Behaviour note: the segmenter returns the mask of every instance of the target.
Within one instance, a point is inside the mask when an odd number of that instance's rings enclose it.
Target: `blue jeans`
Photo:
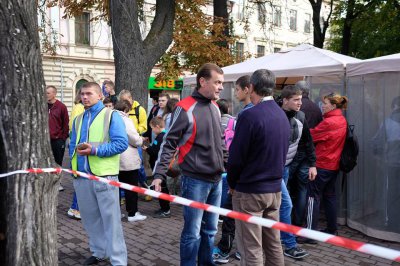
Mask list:
[[[299,162],[294,162],[290,164],[290,179],[294,179],[296,187],[293,192],[295,192],[294,197],[297,199],[292,203],[294,204],[293,213],[294,215],[293,220],[293,224],[299,226],[303,226],[306,211],[307,201],[307,195],[309,179],[308,178],[309,170],[310,166],[305,157],[304,159]]]
[[[80,211],[79,210],[79,208],[77,200],[76,192],[74,190],[73,196],[73,200],[70,208],[76,210]]]
[[[227,180],[227,176],[225,172],[223,175],[222,173],[222,186],[221,203],[220,207],[224,207],[225,203],[227,200],[229,190],[229,186]]]
[[[181,236],[180,248],[181,266],[191,266],[196,265],[196,257],[199,265],[215,265],[212,258],[212,253],[214,242],[214,238],[217,231],[218,219],[218,214],[212,213],[186,206],[183,207],[184,227]],[[222,185],[221,181],[214,183],[200,180],[186,176],[182,176],[181,183],[182,197],[192,200],[220,207]]]
[[[282,222],[286,224],[291,224],[291,213],[293,205],[288,191],[286,185],[289,175],[289,167],[285,166],[283,173],[282,182],[282,197],[280,209],[280,222]],[[281,231],[281,240],[285,246],[286,249],[290,249],[296,247],[296,240],[294,235],[290,233],[287,233],[283,231]]]
[[[148,187],[145,185],[147,180],[147,176],[145,172],[143,160],[143,151],[141,147],[137,147],[138,153],[140,157],[141,161],[141,165],[139,171],[139,184],[143,187]]]

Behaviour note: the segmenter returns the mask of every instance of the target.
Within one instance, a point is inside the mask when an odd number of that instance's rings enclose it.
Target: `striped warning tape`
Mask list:
[[[178,196],[170,195],[139,187],[115,181],[110,180],[74,170],[59,168],[33,168],[31,169],[15,171],[4,174],[0,174],[0,178],[16,174],[33,173],[38,174],[47,172],[48,173],[61,173],[62,171],[80,176],[92,180],[105,183],[128,190],[169,201],[214,213],[250,223],[259,225],[265,227],[272,228],[319,241],[376,256],[394,261],[400,262],[400,251],[395,250],[361,242],[338,236],[331,235],[325,233],[278,222],[272,220],[254,216],[214,206],[186,199]]]

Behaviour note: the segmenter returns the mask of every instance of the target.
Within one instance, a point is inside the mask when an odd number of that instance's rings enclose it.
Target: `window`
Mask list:
[[[246,0],[236,0],[236,5],[238,6],[237,11],[238,9],[237,14],[237,19],[239,20],[243,20],[244,18],[245,9],[245,5],[244,1]]]
[[[274,6],[273,9],[273,25],[279,27],[281,26],[281,10],[280,6]]]
[[[296,31],[297,29],[297,11],[295,10],[290,10],[290,19],[289,26],[290,30]]]
[[[244,43],[236,42],[236,59],[238,62],[243,61],[244,57]]]
[[[75,43],[81,45],[90,45],[90,13],[88,13],[84,12],[82,15],[78,16],[75,17]]]
[[[274,47],[274,53],[276,53],[280,51],[281,49],[278,47]]]
[[[265,55],[265,46],[259,45],[257,45],[257,57],[261,57]]]
[[[305,16],[304,32],[306,33],[310,33],[311,29],[311,15],[306,13]]]
[[[266,12],[265,3],[257,3],[258,16],[258,20],[260,24],[264,25],[266,22]]]

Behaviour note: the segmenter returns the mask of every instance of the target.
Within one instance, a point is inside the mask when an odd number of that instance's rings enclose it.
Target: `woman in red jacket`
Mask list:
[[[323,97],[322,109],[323,111],[323,121],[317,125],[314,129],[310,129],[311,134],[316,148],[316,155],[317,159],[316,163],[317,171],[317,175],[315,180],[309,183],[309,197],[308,204],[307,227],[318,231],[318,225],[320,202],[322,198],[327,221],[327,228],[322,231],[332,234],[337,234],[337,225],[336,194],[335,189],[337,176],[339,171],[339,163],[345,140],[347,125],[346,120],[341,111],[347,108],[348,101],[347,97],[332,93]]]

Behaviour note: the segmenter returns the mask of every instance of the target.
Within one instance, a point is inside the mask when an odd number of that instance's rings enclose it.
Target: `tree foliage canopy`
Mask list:
[[[329,43],[329,49],[340,52],[346,47],[342,47],[348,44],[348,55],[363,59],[371,58],[400,52],[400,0],[375,1],[369,0],[345,1],[341,0],[336,8],[331,30],[331,39]],[[350,29],[350,37],[348,43],[343,43],[343,30],[346,24]],[[349,2],[353,2],[353,5],[349,5]]]

